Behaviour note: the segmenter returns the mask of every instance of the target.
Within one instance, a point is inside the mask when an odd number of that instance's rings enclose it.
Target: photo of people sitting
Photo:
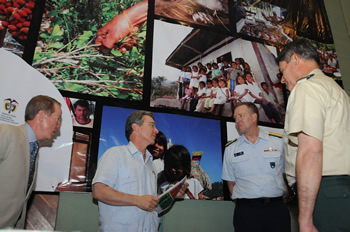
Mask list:
[[[261,107],[269,122],[276,124],[283,124],[283,120],[284,108],[282,104],[278,102],[276,93],[271,91],[272,88],[280,87],[280,85],[273,83],[269,85],[266,81],[257,82],[251,69],[250,64],[246,62],[244,58],[238,57],[230,60],[220,57],[221,62],[217,63],[213,62],[201,67],[198,74],[198,66],[188,67],[184,66],[179,75],[179,80],[182,80],[178,84],[178,94],[181,104],[179,109],[194,112],[198,112],[216,115],[223,115],[224,106],[231,118],[234,105],[240,102],[252,102]],[[187,74],[182,70],[194,70],[193,72],[188,71]],[[205,74],[211,72],[211,77]]]

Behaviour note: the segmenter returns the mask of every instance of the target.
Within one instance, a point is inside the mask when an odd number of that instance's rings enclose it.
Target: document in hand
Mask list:
[[[180,190],[182,186],[185,182],[187,180],[186,175],[183,179],[170,188],[165,192],[159,196],[159,202],[156,208],[155,209],[158,213],[159,214],[161,213],[170,207],[173,203],[177,194]]]

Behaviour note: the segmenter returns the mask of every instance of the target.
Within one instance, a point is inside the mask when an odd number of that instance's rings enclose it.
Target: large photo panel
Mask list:
[[[173,145],[182,145],[186,147],[191,156],[191,171],[192,175],[196,180],[200,193],[202,199],[223,199],[223,195],[221,175],[222,163],[221,137],[220,122],[217,120],[212,120],[172,114],[162,113],[154,113],[154,117],[157,129],[166,137],[166,145],[165,149],[169,148]],[[118,146],[128,144],[125,134],[125,123],[129,115],[136,110],[109,106],[104,106],[103,108],[98,159],[103,155],[106,150],[113,146]]]
[[[288,10],[263,1],[238,0],[234,0],[233,6],[230,12],[232,21],[232,28],[236,29],[237,33],[244,37],[259,39],[275,44],[286,44],[293,41],[296,35],[296,31],[294,27],[290,22],[286,21],[285,16]]]
[[[63,90],[112,98],[132,100],[142,100],[145,53],[146,25],[148,6],[148,1],[135,1],[131,0],[121,1],[85,1],[81,2],[60,0],[48,0],[46,3],[37,45],[32,65],[49,79],[59,90]]]
[[[25,48],[29,41],[28,40],[29,33],[33,19],[34,15],[33,16],[34,9],[36,5],[34,0],[20,0],[22,1],[14,0],[7,0],[5,1],[0,1],[0,46],[8,50],[17,55],[22,56]]]
[[[283,124],[285,103],[280,78],[279,68],[275,60],[277,53],[276,47],[212,32],[156,20],[154,24],[154,43],[167,49],[154,49],[153,54],[152,81],[151,107],[171,108],[180,110],[227,117],[232,117],[233,106],[240,101],[248,101],[256,103],[261,113],[260,121],[276,124]],[[250,80],[255,89],[249,89],[247,84]],[[260,102],[255,100],[256,97],[266,99]],[[204,81],[204,86],[199,85],[200,81]],[[220,83],[222,79],[226,83]],[[252,93],[256,95],[254,99]]]
[[[221,30],[226,32],[230,32],[229,23],[229,17],[228,0],[175,0],[171,1],[165,0],[155,0],[155,15],[157,16],[164,17],[173,21],[176,20],[188,24],[194,24],[210,28],[216,30]]]

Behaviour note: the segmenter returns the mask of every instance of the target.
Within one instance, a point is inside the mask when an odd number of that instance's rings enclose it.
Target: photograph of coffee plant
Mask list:
[[[123,0],[114,1],[106,0],[47,0],[41,24],[38,41],[33,60],[32,66],[45,75],[60,90],[69,91],[128,100],[142,100],[143,86],[145,51],[146,25],[148,0],[141,1]]]

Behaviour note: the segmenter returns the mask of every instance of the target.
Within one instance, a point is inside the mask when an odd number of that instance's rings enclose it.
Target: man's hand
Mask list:
[[[138,31],[141,25],[145,22],[147,18],[148,0],[145,0],[141,2],[126,10],[122,13],[116,16],[104,26],[98,30],[96,39],[95,44],[98,45],[102,45],[101,50],[102,52],[106,52],[111,49],[112,49],[116,42],[122,39],[126,36]],[[126,42],[130,44],[130,41]]]
[[[150,195],[145,195],[143,196],[139,196],[137,199],[137,207],[146,211],[153,211],[154,209],[157,205],[159,201],[158,197]]]

